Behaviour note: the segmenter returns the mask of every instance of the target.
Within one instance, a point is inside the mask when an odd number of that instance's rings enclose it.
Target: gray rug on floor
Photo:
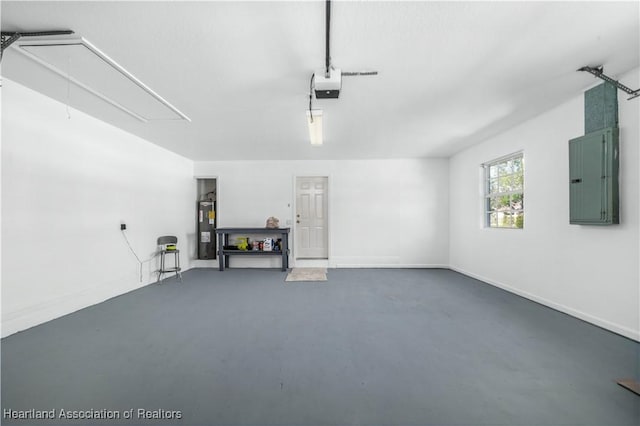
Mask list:
[[[294,268],[286,277],[285,281],[289,282],[316,281],[327,281],[326,268]]]

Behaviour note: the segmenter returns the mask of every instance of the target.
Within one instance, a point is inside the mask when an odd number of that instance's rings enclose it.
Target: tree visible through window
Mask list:
[[[500,228],[524,228],[524,160],[522,152],[495,161],[485,165],[485,208],[486,226]]]

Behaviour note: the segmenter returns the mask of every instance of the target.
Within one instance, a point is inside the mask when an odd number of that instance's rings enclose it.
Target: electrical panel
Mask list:
[[[616,126],[595,131],[569,141],[570,205],[570,223],[586,225],[610,225],[619,223],[618,165],[619,131]]]

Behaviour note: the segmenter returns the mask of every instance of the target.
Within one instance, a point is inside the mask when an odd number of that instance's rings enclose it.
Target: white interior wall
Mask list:
[[[142,282],[138,281],[138,263],[129,251],[118,228],[121,221],[128,223],[127,233],[136,252],[145,260],[155,252],[155,238],[161,234],[174,233],[180,237],[184,267],[196,264],[194,206],[196,186],[193,176],[219,178],[219,226],[263,226],[268,215],[281,218],[281,227],[294,220],[294,176],[329,176],[330,266],[352,267],[450,267],[638,340],[639,332],[639,244],[638,102],[620,98],[621,145],[621,226],[591,227],[568,225],[568,139],[583,134],[583,94],[546,113],[449,159],[241,162],[192,162],[76,111],[68,119],[66,107],[4,78],[2,130],[2,332],[3,336],[101,301],[154,281],[157,258],[145,264]],[[499,230],[482,228],[482,202],[481,163],[523,148],[526,160],[526,222],[524,230]],[[278,258],[233,258],[236,266],[277,266]],[[631,87],[638,86],[638,69],[620,78]]]
[[[142,260],[151,259],[156,250],[156,237],[168,234],[177,235],[182,252],[183,267],[187,268],[195,250],[194,233],[196,191],[192,161],[186,159],[73,109],[68,117],[65,105],[3,78],[2,97],[2,301],[2,336],[7,335],[102,301],[155,281],[158,259],[154,258],[144,264],[141,282],[139,278],[139,264],[129,249],[120,230],[121,220],[127,224],[127,235],[133,248]]]
[[[639,211],[639,99],[628,101],[626,95],[619,91],[620,163],[620,225],[608,226],[569,225],[568,140],[584,134],[584,105],[583,93],[540,116],[450,158],[450,264],[451,268],[527,297],[634,339],[640,340]],[[487,229],[482,226],[482,163],[519,150],[525,150],[525,226],[523,230]],[[629,87],[638,87],[640,70],[636,69],[619,78]]]
[[[294,224],[294,176],[329,176],[329,267],[447,267],[448,260],[448,159],[408,159],[404,160],[281,161],[195,162],[196,177],[218,177],[218,227],[263,227],[269,215],[279,217],[281,227],[289,226],[287,220]],[[251,258],[231,257],[231,266],[277,266],[281,260],[274,258]]]

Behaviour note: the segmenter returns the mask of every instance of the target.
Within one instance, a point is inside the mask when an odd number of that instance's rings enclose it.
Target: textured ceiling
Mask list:
[[[2,75],[193,160],[323,159],[445,157],[537,115],[597,83],[593,76],[575,71],[583,65],[605,65],[605,73],[614,77],[640,65],[640,2],[332,2],[331,48],[332,64],[344,70],[376,69],[379,76],[345,77],[339,100],[314,100],[314,108],[323,108],[325,143],[320,149],[309,146],[305,115],[310,75],[324,64],[324,2],[82,2],[1,1],[2,31],[33,31],[71,29],[95,45],[191,118],[192,122],[140,122],[88,94],[10,48],[2,59]]]

